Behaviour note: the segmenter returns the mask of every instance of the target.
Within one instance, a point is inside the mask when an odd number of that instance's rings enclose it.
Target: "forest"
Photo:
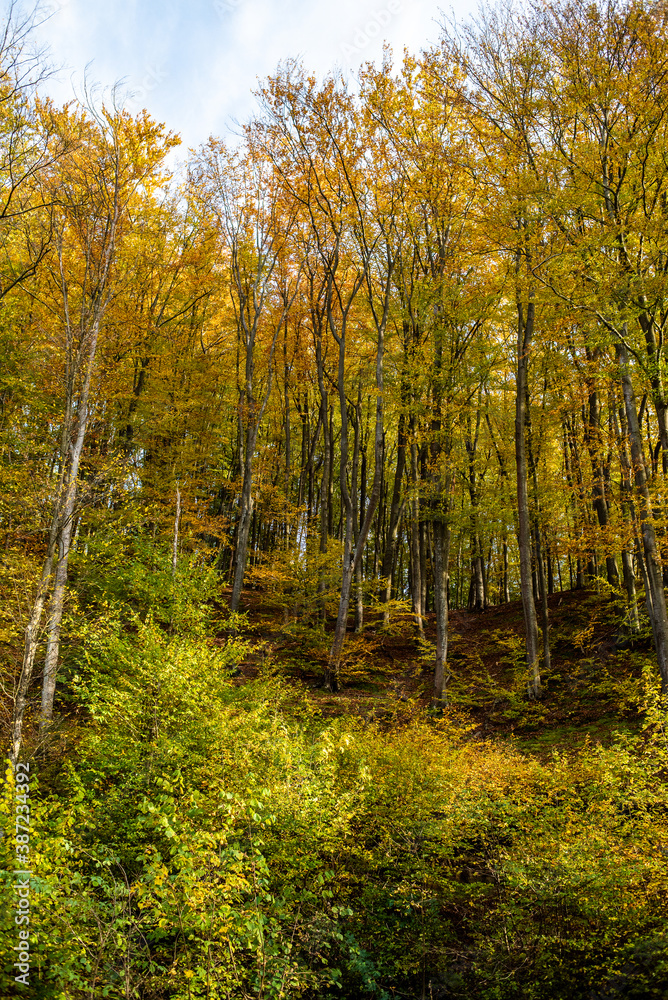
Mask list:
[[[668,617],[664,587],[668,586],[668,4],[663,0],[534,0],[526,6],[490,5],[461,25],[444,21],[438,46],[362,66],[353,82],[334,72],[321,81],[290,59],[257,87],[254,115],[234,134],[183,153],[169,126],[128,110],[120,89],[57,105],[44,95],[49,68],[33,43],[33,20],[12,6],[0,36],[0,710],[5,776],[0,797],[0,995],[56,1000],[363,1000],[507,1000],[664,1000],[668,995]]]

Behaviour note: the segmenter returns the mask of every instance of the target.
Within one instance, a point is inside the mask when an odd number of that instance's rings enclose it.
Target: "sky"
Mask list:
[[[387,0],[119,0],[42,0],[50,15],[38,30],[38,39],[50,49],[51,62],[59,71],[43,88],[60,103],[81,92],[84,78],[106,89],[121,81],[127,93],[135,94],[125,102],[135,111],[145,106],[153,117],[181,135],[185,147],[198,147],[211,135],[227,137],[237,121],[245,121],[252,115],[257,81],[273,73],[281,59],[298,58],[321,78],[336,67],[351,75],[363,61],[381,61],[383,42],[388,40],[398,61],[405,46],[413,53],[437,41],[444,12],[463,18],[470,4],[467,0]]]

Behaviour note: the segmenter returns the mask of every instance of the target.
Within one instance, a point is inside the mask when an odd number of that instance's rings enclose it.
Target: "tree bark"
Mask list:
[[[383,604],[387,605],[391,599],[392,589],[392,575],[395,562],[398,534],[403,508],[401,500],[401,490],[405,467],[406,449],[405,415],[402,410],[399,416],[397,435],[397,453],[388,527],[385,542],[381,572],[382,585],[380,598]],[[385,607],[383,613],[384,626],[389,624],[389,608]]]
[[[72,393],[74,385],[73,378],[68,389],[67,413],[61,444],[61,456],[64,472],[60,496],[56,503],[58,528],[57,535],[58,555],[47,623],[47,643],[41,700],[40,733],[44,733],[52,721],[60,643],[61,627],[68,573],[68,563],[72,533],[72,527],[78,492],[78,473],[89,420],[89,397],[95,363],[101,318],[104,310],[100,305],[99,312],[87,334],[86,355],[86,365],[82,387],[75,402]]]
[[[447,667],[448,641],[448,614],[447,581],[451,533],[450,527],[439,519],[433,522],[434,554],[434,598],[436,625],[436,647],[434,677],[433,702],[436,707],[441,707],[445,700],[446,687],[449,674]]]
[[[527,685],[527,690],[531,698],[540,698],[541,690],[538,643],[538,631],[532,581],[531,522],[528,494],[528,477],[526,447],[526,401],[528,385],[528,369],[534,322],[534,302],[530,300],[525,311],[519,300],[517,306],[518,317],[515,446],[517,476],[518,538],[520,554],[520,582],[526,634],[526,657],[530,675]]]
[[[172,579],[174,580],[176,576],[178,554],[179,532],[179,527],[181,512],[181,495],[179,486],[177,482],[176,489],[176,502],[174,528],[172,550]]]
[[[592,378],[588,378],[589,388],[588,403],[587,442],[592,470],[592,500],[600,528],[603,529],[606,547],[609,541],[605,536],[609,520],[605,491],[604,476],[600,453],[601,447],[600,413],[599,409],[598,394]],[[609,553],[606,556],[606,572],[608,584],[616,588],[619,583],[619,576],[616,562],[613,554]],[[592,364],[596,364],[599,358],[599,352],[592,353],[588,358]]]
[[[668,617],[663,586],[662,566],[654,526],[654,516],[648,484],[642,438],[635,398],[629,371],[627,351],[624,342],[620,340],[617,349],[627,421],[632,464],[638,500],[638,510],[645,565],[646,583],[648,590],[648,605],[661,681],[662,693],[668,694]]]
[[[421,602],[422,596],[420,546],[420,535],[419,531],[420,515],[418,456],[418,447],[416,437],[416,423],[415,418],[411,417],[410,471],[411,487],[411,494],[410,507],[411,511],[410,530],[410,555],[412,607],[415,627],[420,637],[424,636],[423,625],[423,610]]]
[[[541,594],[541,626],[543,647],[542,666],[543,671],[548,672],[551,666],[551,659],[549,635],[549,623],[548,592],[542,548],[540,527],[536,521],[535,528],[535,554]]]
[[[30,618],[25,631],[23,661],[14,703],[11,728],[10,759],[14,767],[18,761],[22,740],[23,721],[27,704],[27,694],[32,676],[39,639],[39,632],[50,585],[53,568],[53,557],[58,531],[58,519],[55,513],[52,522],[49,541],[40,579]]]
[[[240,501],[240,511],[237,529],[235,567],[232,593],[230,603],[230,608],[233,613],[238,611],[245,574],[248,550],[248,542],[253,510],[253,498],[252,494],[253,476],[253,457],[256,443],[257,429],[249,426],[246,432],[245,439],[242,489]]]
[[[638,612],[633,557],[629,544],[631,538],[636,539],[635,511],[632,496],[632,472],[625,441],[628,436],[627,425],[624,407],[620,408],[619,414],[621,426],[621,432],[617,420],[617,413],[613,399],[611,407],[613,427],[619,453],[621,476],[621,506],[623,516],[627,524],[628,536],[622,547],[622,561],[624,585],[626,590],[629,626],[634,633],[640,631],[640,624]]]
[[[379,501],[382,478],[383,443],[383,370],[385,329],[389,310],[389,293],[390,287],[388,274],[382,318],[376,321],[377,331],[376,362],[376,406],[374,452],[374,478],[365,517],[360,529],[354,553],[352,551],[352,503],[347,486],[348,444],[347,415],[344,379],[345,351],[345,328],[338,339],[339,345],[338,383],[341,415],[340,485],[346,523],[345,529],[341,594],[334,635],[325,673],[325,687],[332,691],[338,691],[341,658],[346,631],[352,579],[356,568],[361,559],[374,514]]]
[[[322,558],[327,552],[329,535],[330,515],[330,497],[331,489],[330,485],[332,464],[330,427],[329,420],[329,398],[324,376],[324,357],[322,347],[322,332],[320,328],[316,332],[315,346],[317,374],[320,396],[320,422],[323,428],[323,466],[320,497],[319,552]],[[327,587],[324,560],[321,559],[318,576],[318,592],[321,604],[321,614],[324,622],[325,609],[324,596]]]

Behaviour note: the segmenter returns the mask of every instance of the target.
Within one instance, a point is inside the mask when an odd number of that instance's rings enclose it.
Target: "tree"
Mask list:
[[[206,176],[209,207],[216,213],[227,257],[230,294],[234,307],[238,341],[242,352],[238,386],[240,467],[242,472],[240,507],[237,525],[235,570],[230,607],[234,612],[238,609],[246,567],[248,542],[253,505],[253,474],[258,434],[272,390],[276,342],[286,317],[297,294],[301,269],[291,258],[289,240],[295,215],[284,201],[270,162],[263,158],[261,151],[250,147],[241,154],[231,155],[218,143],[210,142],[203,165]],[[265,355],[259,389],[257,365],[260,349]]]
[[[508,7],[488,12],[465,29],[463,38],[451,37],[445,41],[446,51],[459,60],[465,78],[460,92],[469,110],[469,119],[476,139],[480,173],[488,193],[486,204],[493,205],[500,194],[504,211],[491,215],[481,204],[480,218],[486,240],[504,256],[516,314],[516,382],[515,455],[521,592],[525,622],[527,663],[530,675],[527,686],[531,697],[540,697],[541,689],[538,630],[532,580],[532,563],[538,552],[532,552],[527,453],[527,434],[529,387],[528,379],[536,318],[536,270],[546,252],[545,219],[542,203],[548,173],[542,146],[543,137],[535,118],[546,66],[534,26]],[[548,628],[543,629],[543,663],[549,664]]]
[[[11,757],[16,762],[20,750],[24,715],[45,604],[48,598],[47,639],[40,722],[43,731],[52,720],[62,619],[75,514],[80,495],[80,466],[93,402],[91,398],[99,341],[105,315],[116,287],[119,245],[132,226],[132,202],[155,181],[165,154],[175,140],[144,115],[134,121],[126,112],[104,109],[95,115],[64,111],[60,117],[60,132],[76,137],[75,150],[45,173],[43,181],[54,204],[53,252],[49,260],[47,291],[43,298],[39,289],[35,296],[50,316],[53,340],[62,366],[63,392],[56,479],[53,485],[53,508],[41,576],[25,636],[24,655],[13,714]]]

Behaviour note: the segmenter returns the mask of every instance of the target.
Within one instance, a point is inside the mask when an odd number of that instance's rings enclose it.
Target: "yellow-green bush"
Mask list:
[[[587,746],[576,755],[554,754],[547,763],[524,755],[509,745],[475,742],[458,722],[420,717],[385,730],[345,716],[324,721],[299,691],[274,673],[237,687],[229,672],[246,650],[236,640],[221,648],[174,634],[137,618],[129,631],[124,617],[109,614],[81,635],[86,653],[70,662],[70,696],[88,713],[65,760],[45,758],[38,767],[39,787],[33,787],[33,917],[36,996],[61,1000],[131,996],[151,1000],[421,996],[483,998],[662,997],[667,987],[665,920],[668,885],[666,754],[662,736],[619,740],[609,748]],[[2,923],[1,994],[11,995],[14,935],[9,886]],[[4,838],[3,868],[11,872],[11,838]]]

